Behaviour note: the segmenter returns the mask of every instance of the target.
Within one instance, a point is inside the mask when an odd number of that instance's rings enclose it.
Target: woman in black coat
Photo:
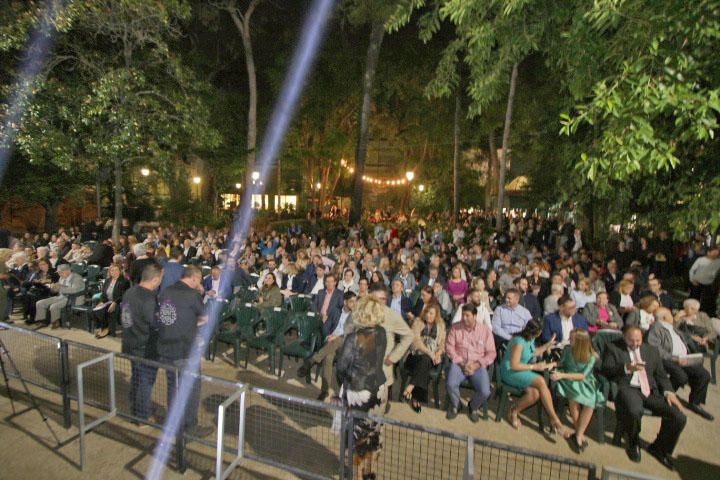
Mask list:
[[[119,305],[125,291],[129,288],[129,284],[122,274],[119,265],[112,264],[108,270],[108,277],[102,284],[100,304],[103,308],[93,310],[93,314],[96,322],[99,328],[96,331],[96,338],[105,338],[109,333],[109,322],[114,320],[116,312],[119,312]]]

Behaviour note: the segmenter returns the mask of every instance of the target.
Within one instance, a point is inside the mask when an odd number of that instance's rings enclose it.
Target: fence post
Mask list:
[[[61,369],[61,376],[60,383],[63,405],[63,416],[64,428],[67,429],[71,428],[72,417],[70,393],[70,368],[68,346],[65,341],[61,340],[59,346],[59,350]]]
[[[345,473],[347,454],[346,455],[347,441],[347,419],[346,412],[344,409],[340,411],[341,416],[340,435],[340,449],[339,458],[340,462],[339,467],[339,479],[342,480],[345,478]]]
[[[355,419],[351,411],[347,409],[346,433],[347,437],[346,441],[347,449],[347,454],[348,470],[346,474],[345,478],[352,480],[354,473],[354,464],[353,460],[354,444],[354,435],[353,437],[354,425]]]
[[[474,438],[470,436],[467,439],[467,446],[465,467],[464,480],[472,480],[474,477],[474,473],[475,469],[474,464]]]
[[[176,463],[178,472],[179,472],[184,474],[187,468],[185,454],[185,442],[186,444],[185,434],[184,417],[179,426],[176,436]],[[177,400],[180,383],[180,370],[175,367],[175,386],[174,399]],[[168,417],[172,406],[169,401],[168,403]]]

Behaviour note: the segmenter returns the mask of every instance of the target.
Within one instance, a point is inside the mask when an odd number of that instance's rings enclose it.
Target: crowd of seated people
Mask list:
[[[58,316],[71,294],[83,289],[72,265],[96,265],[104,269],[97,300],[104,308],[94,313],[98,337],[106,336],[123,289],[138,284],[147,265],[158,263],[165,269],[160,291],[178,282],[187,263],[201,267],[205,276],[200,284],[205,300],[230,299],[237,292],[255,290],[254,304],[263,311],[284,307],[296,296],[308,296],[310,308],[322,321],[323,346],[300,371],[304,377],[313,363],[323,363],[323,399],[333,393],[332,360],[354,300],[382,290],[388,314],[400,318],[413,338],[401,366],[409,371],[410,383],[401,393],[417,412],[428,398],[430,371],[440,369],[451,399],[447,418],[454,418],[461,409],[460,385],[466,380],[476,389],[467,409],[471,421],[479,420],[478,410],[491,394],[490,366],[498,368],[500,381],[524,392],[508,414],[511,425],[520,426],[519,413],[540,401],[556,432],[572,438],[579,451],[587,446],[585,431],[599,399],[595,375],[601,373],[622,386],[640,389],[640,398],[648,408],[645,384],[648,379],[651,393],[671,394],[685,385],[691,386],[688,408],[709,419],[711,415],[703,409],[707,379],[702,365],[688,365],[688,354],[714,351],[717,340],[716,309],[720,250],[703,242],[688,244],[684,251],[663,232],[649,238],[625,235],[609,253],[588,250],[582,232],[568,221],[535,217],[508,217],[506,230],[494,234],[489,214],[462,212],[455,223],[440,223],[428,232],[423,224],[387,223],[380,216],[369,229],[338,224],[326,231],[314,226],[306,232],[296,224],[287,230],[251,231],[247,238],[231,238],[228,229],[156,227],[139,236],[125,223],[117,245],[98,229],[88,237],[84,231],[63,230],[51,235],[26,235],[12,243],[0,270],[7,294],[6,319],[20,297],[27,322],[57,325]],[[610,368],[588,344],[595,335],[615,331],[625,344],[615,356]],[[667,313],[678,303],[662,286],[673,275],[686,277],[692,290],[681,311]],[[629,455],[636,459],[637,402],[619,403],[632,411],[621,419],[627,430]],[[553,407],[553,391],[569,400],[574,429],[566,430]],[[673,443],[664,437],[652,453],[670,463]],[[643,363],[632,356],[638,347],[648,369],[643,375]]]

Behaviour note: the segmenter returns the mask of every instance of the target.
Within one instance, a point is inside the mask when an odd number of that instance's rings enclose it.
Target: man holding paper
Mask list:
[[[676,390],[686,385],[690,386],[690,391],[688,408],[707,420],[714,420],[713,416],[702,407],[706,400],[707,392],[711,377],[709,373],[703,366],[703,357],[701,353],[691,354],[682,334],[673,325],[673,317],[671,311],[666,308],[659,308],[655,313],[655,321],[648,331],[648,342],[659,350],[663,365],[668,374],[673,387]]]

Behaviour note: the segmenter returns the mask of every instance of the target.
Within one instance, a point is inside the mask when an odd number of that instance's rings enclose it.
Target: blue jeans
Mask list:
[[[190,394],[187,401],[183,417],[184,419],[184,428],[189,431],[198,425],[198,411],[200,396],[200,383],[199,378],[192,375],[186,370],[188,362],[187,359],[178,359],[174,360],[168,359],[161,359],[162,363],[166,363],[177,367],[179,371],[180,385],[183,388],[190,388]],[[172,407],[177,390],[176,385],[176,376],[175,371],[169,369],[166,371],[167,377],[167,389],[168,409]],[[194,373],[200,374],[200,370]],[[189,382],[189,386],[185,385]]]
[[[139,362],[131,361],[131,379],[129,392],[132,415],[140,419],[147,420],[151,414],[151,399],[152,391],[156,378],[157,368]]]
[[[466,379],[471,382],[475,391],[469,405],[471,410],[476,410],[491,396],[491,390],[489,376],[486,368],[482,367],[478,368],[472,375],[468,376],[465,374],[458,364],[452,363],[448,372],[447,389],[451,403],[453,408],[458,409],[460,402],[460,385]]]

